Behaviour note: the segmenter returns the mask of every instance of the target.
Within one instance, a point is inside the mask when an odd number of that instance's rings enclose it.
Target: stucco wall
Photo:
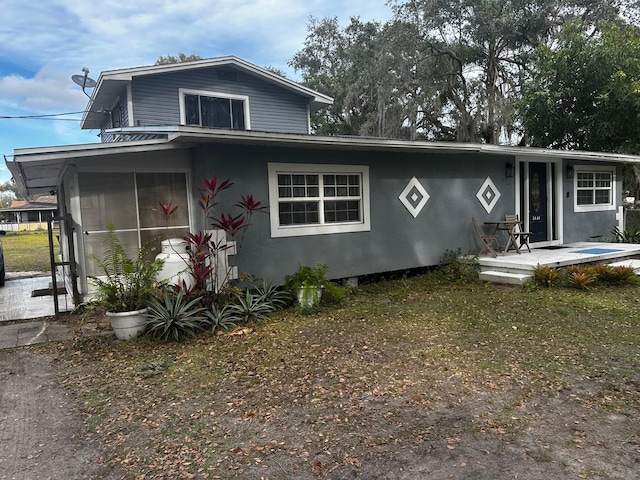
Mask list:
[[[564,243],[569,243],[579,241],[587,241],[591,239],[597,241],[605,241],[613,237],[611,229],[618,225],[617,213],[619,209],[612,210],[588,212],[574,212],[574,179],[567,179],[565,173],[563,176],[563,195]],[[621,201],[622,183],[622,166],[616,166],[616,182],[614,204],[619,205]],[[590,165],[590,163],[582,161],[580,162],[567,162],[567,165],[574,167],[577,165]],[[599,164],[592,163],[594,166]]]
[[[328,263],[331,277],[338,278],[433,265],[437,264],[445,251],[460,249],[464,252],[476,252],[478,247],[472,228],[471,219],[474,215],[480,223],[492,219],[497,220],[514,211],[514,178],[505,178],[505,158],[486,155],[446,155],[319,150],[288,148],[228,146],[207,146],[196,149],[193,154],[193,178],[196,185],[203,176],[210,177],[215,173],[219,179],[229,178],[235,183],[220,211],[224,211],[241,195],[249,194],[266,203],[268,198],[267,162],[369,165],[371,232],[366,232],[307,236],[286,238],[271,238],[268,215],[258,215],[254,220],[238,258],[239,270],[281,282],[285,274],[295,271],[298,262],[305,264]],[[416,219],[397,198],[414,175],[431,197]],[[475,196],[489,175],[502,195],[491,213],[487,213]]]

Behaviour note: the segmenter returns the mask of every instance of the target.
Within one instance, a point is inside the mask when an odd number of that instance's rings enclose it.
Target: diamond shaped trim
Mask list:
[[[430,197],[425,189],[417,179],[416,177],[412,177],[398,198],[412,215],[415,219],[426,204]]]
[[[488,214],[490,213],[495,206],[501,196],[501,194],[489,176],[487,178],[476,194],[476,196]]]

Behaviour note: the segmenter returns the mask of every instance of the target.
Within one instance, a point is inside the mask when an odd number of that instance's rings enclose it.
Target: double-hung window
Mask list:
[[[213,92],[186,90],[180,89],[180,101],[181,123],[185,125],[193,125],[206,127],[245,130],[249,130],[248,97]]]
[[[575,202],[575,211],[583,211],[612,210],[616,208],[615,203],[615,167],[588,167],[576,166],[574,178]]]
[[[370,230],[369,213],[369,189],[368,166],[327,165],[310,165],[271,163],[268,168],[269,172],[269,185],[271,228],[272,237],[280,237],[336,233],[366,231]]]

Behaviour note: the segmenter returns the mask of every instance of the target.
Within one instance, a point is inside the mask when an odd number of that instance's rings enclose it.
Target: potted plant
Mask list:
[[[96,260],[101,276],[88,277],[93,281],[98,302],[107,308],[107,315],[118,339],[127,340],[137,337],[144,331],[146,324],[146,304],[155,295],[156,277],[163,264],[161,259],[150,262],[145,258],[149,250],[147,246],[139,249],[136,259],[131,258],[115,233],[115,228],[114,224],[109,224],[103,243],[103,258],[91,255]]]
[[[285,289],[290,290],[297,300],[299,305],[302,309],[312,309],[318,307],[324,286],[326,282],[325,276],[329,269],[326,264],[318,263],[314,266],[303,265],[299,263],[298,269],[294,274],[285,276]]]

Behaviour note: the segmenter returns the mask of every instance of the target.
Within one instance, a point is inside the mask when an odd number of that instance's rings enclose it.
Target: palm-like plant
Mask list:
[[[205,309],[197,306],[203,297],[188,299],[182,289],[175,290],[168,288],[164,288],[162,298],[154,297],[148,302],[147,334],[165,341],[179,341],[185,338],[194,336],[199,332],[205,330],[207,323],[207,318],[203,315]]]

